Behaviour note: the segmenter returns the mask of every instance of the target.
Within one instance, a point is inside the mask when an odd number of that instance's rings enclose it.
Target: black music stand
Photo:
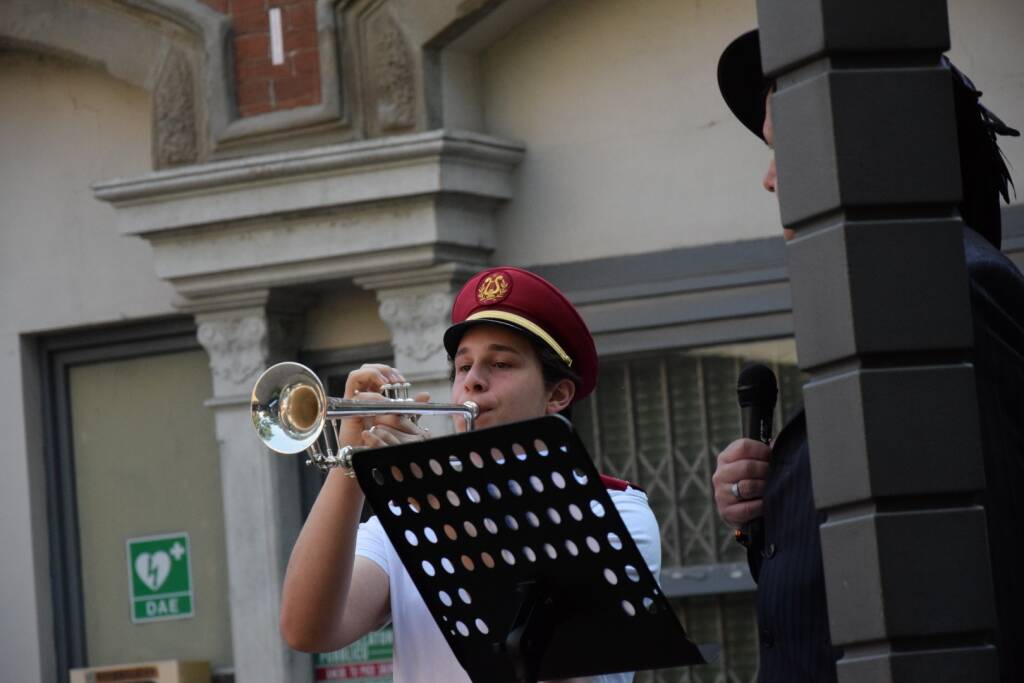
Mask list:
[[[515,683],[706,663],[696,645],[690,641],[627,530],[586,451],[568,421],[556,415],[424,442],[360,452],[352,457],[356,477],[455,656],[474,682]]]

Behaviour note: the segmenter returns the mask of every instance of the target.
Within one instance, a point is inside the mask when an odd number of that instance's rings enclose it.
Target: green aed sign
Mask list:
[[[193,590],[191,576],[189,535],[185,532],[127,539],[126,545],[133,624],[174,619],[194,617]]]

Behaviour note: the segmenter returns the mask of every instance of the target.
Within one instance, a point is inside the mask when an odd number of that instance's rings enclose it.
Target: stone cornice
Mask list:
[[[355,278],[355,283],[366,289],[378,291],[385,291],[399,289],[405,289],[409,290],[418,287],[431,287],[439,284],[459,287],[475,273],[479,270],[479,265],[464,263],[457,261],[447,261],[427,268],[413,269],[406,269],[391,271]]]
[[[94,185],[95,196],[117,207],[116,220],[122,234],[141,237],[152,244],[157,275],[173,284],[182,301],[175,303],[184,310],[202,310],[208,301],[219,308],[216,298],[252,290],[296,285],[391,272],[409,268],[427,268],[449,260],[472,265],[485,263],[495,243],[493,212],[499,202],[513,197],[513,174],[525,151],[521,144],[478,134],[439,130],[165,170]]]
[[[292,152],[263,155],[154,172],[137,177],[104,181],[93,185],[94,196],[128,212],[129,220],[120,222],[122,233],[139,235],[206,223],[230,221],[341,204],[379,201],[439,192],[463,193],[494,199],[507,199],[512,196],[507,174],[523,159],[523,144],[474,133],[438,130],[415,134],[340,144]],[[224,199],[258,189],[263,200],[236,205]],[[198,215],[189,209],[205,199],[214,203],[213,212]],[[180,212],[147,211],[142,207],[180,205]],[[318,193],[294,192],[300,186],[317,188]],[[411,168],[426,172],[409,175]],[[367,175],[373,175],[376,182],[367,182]]]

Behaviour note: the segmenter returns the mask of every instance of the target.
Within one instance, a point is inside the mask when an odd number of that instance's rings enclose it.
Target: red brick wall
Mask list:
[[[243,117],[320,103],[320,82],[318,44],[316,21],[316,0],[203,0],[209,7],[233,18],[236,98],[239,114]],[[269,24],[269,9],[281,7],[285,63],[274,66],[271,62]]]

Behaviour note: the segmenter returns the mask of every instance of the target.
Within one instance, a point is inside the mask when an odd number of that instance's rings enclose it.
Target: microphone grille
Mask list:
[[[756,405],[763,406],[769,410],[773,410],[777,400],[778,388],[776,377],[770,368],[762,364],[749,364],[742,369],[739,375],[737,383],[737,396],[740,406],[744,407]]]

